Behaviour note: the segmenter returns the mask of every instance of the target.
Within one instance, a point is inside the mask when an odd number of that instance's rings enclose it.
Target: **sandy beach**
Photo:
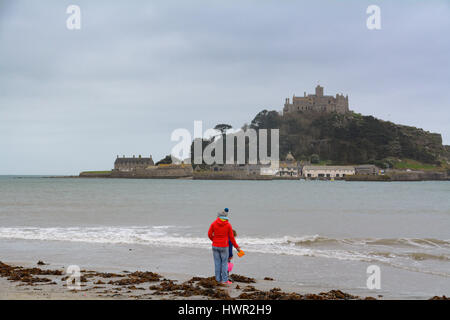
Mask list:
[[[394,297],[372,294],[366,290],[357,290],[351,293],[335,289],[327,291],[322,291],[318,288],[293,286],[268,277],[261,279],[256,279],[232,273],[233,285],[219,285],[212,277],[198,277],[186,274],[164,273],[156,273],[148,271],[131,271],[111,272],[91,270],[81,270],[80,287],[76,289],[69,287],[65,268],[52,266],[41,261],[35,264],[24,264],[20,265],[0,262],[0,300],[121,300],[125,299],[140,300],[203,300],[207,299],[224,300],[366,300],[397,299]],[[428,299],[442,300],[449,298],[445,296],[435,296]]]
[[[319,292],[317,288],[304,288],[300,291],[293,287],[270,278],[262,279],[256,279],[235,274],[231,275],[234,283],[230,285],[218,285],[212,277],[196,277],[192,275],[155,273],[147,271],[133,271],[111,272],[92,270],[81,270],[80,285],[79,290],[68,287],[66,271],[63,267],[57,267],[50,264],[19,264],[0,262],[0,300],[45,300],[126,299],[215,299],[232,300],[236,299],[255,300],[267,299],[272,300],[286,299],[295,300],[311,299],[316,300],[330,299],[335,300],[364,299],[380,299],[382,296],[362,296],[346,293],[339,290],[331,290],[327,292]]]

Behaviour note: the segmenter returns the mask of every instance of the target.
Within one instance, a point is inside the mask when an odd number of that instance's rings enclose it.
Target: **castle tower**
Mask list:
[[[322,97],[324,92],[324,88],[319,85],[317,85],[315,89],[316,96],[318,97]]]

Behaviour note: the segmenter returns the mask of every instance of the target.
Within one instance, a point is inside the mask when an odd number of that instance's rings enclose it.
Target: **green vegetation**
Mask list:
[[[442,145],[441,134],[431,133],[415,127],[401,125],[352,112],[345,114],[310,112],[303,112],[291,113],[282,115],[276,111],[263,110],[257,114],[251,122],[249,127],[256,130],[265,129],[279,129],[280,145],[279,156],[283,160],[290,151],[297,160],[308,161],[315,165],[341,165],[374,164],[381,168],[421,170],[449,170],[450,147]],[[224,138],[225,132],[230,126],[226,124],[220,124],[215,127],[222,132]],[[216,139],[203,139],[199,142],[203,149]],[[194,142],[191,146],[192,163],[194,163]],[[270,150],[271,141],[269,130],[268,135],[268,150]],[[226,157],[226,139],[223,145],[224,151],[224,162]],[[201,164],[200,168],[204,168],[206,164]],[[246,152],[246,161],[248,158],[248,152]],[[248,149],[248,140],[245,145]]]
[[[322,160],[317,163],[315,163],[311,161],[311,164],[314,165],[324,166],[328,165],[332,165],[334,164],[333,161],[329,160]]]
[[[79,176],[82,177],[107,177],[111,176],[112,171],[83,171],[85,172],[81,172]]]
[[[320,160],[319,155],[315,154],[313,154],[312,156],[311,154],[310,160],[311,164],[319,164],[320,162]]]
[[[396,169],[401,169],[422,170],[434,170],[445,169],[442,167],[437,165],[431,164],[422,163],[414,160],[408,159],[401,159],[403,160],[398,159],[397,161],[393,162],[393,168]]]
[[[220,131],[223,137],[226,133],[226,131],[232,128],[232,126],[228,124],[218,124],[213,128],[216,130]]]
[[[155,165],[166,164],[172,164],[172,159],[171,155],[166,155],[166,156],[155,164]]]
[[[343,164],[357,164],[370,163],[386,168],[435,169],[448,160],[448,147],[442,145],[442,139],[440,134],[431,133],[414,127],[400,125],[355,113],[342,114],[332,113],[300,112],[281,115],[275,111],[262,110],[253,120],[250,126],[255,129],[280,129],[280,156],[282,160],[290,150],[296,159],[309,159],[312,163]]]
[[[107,171],[87,171],[81,172],[81,174],[90,175],[94,175],[111,174],[111,170]]]

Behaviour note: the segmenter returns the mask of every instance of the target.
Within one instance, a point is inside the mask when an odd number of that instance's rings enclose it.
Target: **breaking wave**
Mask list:
[[[396,267],[404,268],[408,265],[398,265],[399,259],[415,262],[429,260],[444,262],[450,261],[449,251],[450,245],[450,240],[409,238],[387,239],[368,238],[338,239],[315,235],[296,237],[288,236],[267,238],[253,237],[239,237],[238,242],[246,251],[258,253],[269,254],[303,256],[338,259],[343,260],[384,263]],[[52,227],[48,228],[30,227],[0,227],[0,239],[9,239],[80,242],[90,243],[144,245],[167,247],[184,247],[209,248],[211,244],[210,240],[205,236],[193,236],[187,232],[186,227],[170,226],[135,227]],[[442,252],[429,252],[431,250],[438,250]],[[424,252],[419,250],[429,250]],[[404,250],[417,249],[410,251]],[[421,272],[421,270],[412,270]]]
[[[384,239],[370,238],[336,239],[324,237],[317,235],[298,238],[284,237],[288,243],[293,243],[297,245],[308,246],[320,245],[325,244],[325,245],[334,244],[358,245],[375,246],[407,247],[428,248],[450,248],[450,240],[444,240],[428,238],[421,239],[415,238],[388,238]]]

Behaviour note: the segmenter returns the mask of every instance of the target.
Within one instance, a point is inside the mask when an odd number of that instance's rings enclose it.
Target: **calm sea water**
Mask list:
[[[169,272],[210,275],[213,267],[207,230],[217,213],[225,207],[231,208],[230,221],[238,233],[237,242],[247,253],[244,258],[234,260],[237,273],[258,277],[270,276],[280,281],[306,288],[335,288],[357,291],[366,291],[367,266],[375,264],[381,268],[382,288],[372,293],[393,297],[415,298],[450,293],[450,182],[396,182],[390,183],[310,181],[208,181],[174,180],[76,179],[53,179],[38,177],[0,177],[0,260],[34,262],[40,259],[63,265],[76,264],[84,266],[124,269],[149,269]]]

